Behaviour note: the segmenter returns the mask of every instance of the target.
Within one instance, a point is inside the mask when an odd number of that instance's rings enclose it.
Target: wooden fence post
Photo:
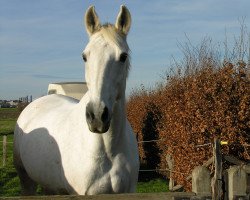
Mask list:
[[[216,138],[214,140],[214,145],[213,149],[214,159],[215,168],[214,177],[213,177],[211,182],[212,192],[212,199],[214,200],[218,200],[222,199],[223,192],[222,189],[222,157],[221,153],[220,140]]]
[[[167,165],[168,163],[169,175],[170,173],[169,178],[169,190],[172,191],[174,187],[174,181],[172,177],[172,173],[174,162],[171,155],[169,153],[166,157]]]
[[[166,157],[167,165],[168,163],[168,169],[166,170],[170,171],[169,186],[169,190],[173,192],[182,188],[184,186],[180,185],[175,185],[174,180],[172,177],[173,173],[174,165],[174,160],[171,155],[168,154]]]
[[[5,167],[7,158],[7,135],[4,135],[3,138],[3,159],[2,166]]]

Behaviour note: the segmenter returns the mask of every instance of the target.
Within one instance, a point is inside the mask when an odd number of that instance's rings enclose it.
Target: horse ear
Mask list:
[[[129,10],[125,7],[127,6],[121,5],[119,14],[118,15],[116,21],[115,27],[124,34],[127,35],[130,29],[131,23],[131,16]]]
[[[86,30],[89,36],[90,36],[100,28],[100,22],[98,17],[95,11],[95,10],[94,6],[90,6],[86,12],[85,17],[85,24]]]

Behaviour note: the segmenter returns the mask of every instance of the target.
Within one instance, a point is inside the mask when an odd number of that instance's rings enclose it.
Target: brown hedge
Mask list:
[[[202,147],[197,147],[197,145],[211,143],[215,137],[228,142],[228,145],[222,147],[223,155],[232,155],[242,160],[249,161],[250,157],[250,78],[249,67],[242,61],[235,64],[232,62],[225,62],[221,65],[216,58],[203,55],[202,59],[195,63],[191,60],[193,66],[187,70],[184,66],[185,73],[178,72],[171,76],[168,76],[165,84],[154,91],[149,92],[144,89],[132,94],[127,105],[127,114],[130,121],[139,141],[145,140],[145,134],[147,134],[149,139],[161,139],[161,141],[148,145],[139,142],[139,148],[141,161],[145,163],[156,163],[155,159],[160,155],[160,160],[158,168],[167,168],[166,155],[169,154],[174,158],[174,172],[173,177],[177,184],[183,184],[186,190],[190,190],[191,184],[186,178],[195,166],[200,165],[212,156],[212,149],[210,144]],[[163,175],[168,176],[168,171],[160,171]],[[190,67],[190,62],[186,65]],[[150,152],[150,157],[146,155]],[[226,162],[223,167],[227,167]]]
[[[137,137],[139,150],[140,159],[142,164],[146,165],[149,169],[154,169],[158,167],[160,150],[156,142],[142,143],[142,141],[158,140],[157,124],[159,120],[160,114],[158,109],[154,102],[154,93],[149,93],[142,88],[142,89],[135,92],[130,97],[129,102],[127,105],[127,116]]]

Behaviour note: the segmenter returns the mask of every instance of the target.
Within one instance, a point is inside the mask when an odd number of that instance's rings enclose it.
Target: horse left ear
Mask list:
[[[100,27],[101,26],[100,23],[98,16],[95,11],[95,10],[94,6],[90,6],[86,12],[85,17],[85,24],[86,30],[89,36],[90,36],[97,31]]]
[[[129,11],[126,6],[122,5],[121,5],[119,14],[118,15],[116,21],[115,27],[124,34],[127,35],[130,29],[131,23],[131,16]]]

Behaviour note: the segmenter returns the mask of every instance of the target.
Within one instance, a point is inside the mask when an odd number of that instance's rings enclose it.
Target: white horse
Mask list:
[[[130,125],[126,118],[125,107],[125,96],[126,80],[129,69],[129,48],[126,41],[126,37],[129,31],[131,23],[131,16],[126,6],[121,6],[115,25],[107,24],[101,25],[93,6],[86,11],[85,18],[86,29],[89,36],[89,42],[82,54],[86,66],[85,77],[89,90],[80,101],[61,95],[49,95],[38,99],[33,102],[23,111],[18,119],[14,135],[14,163],[18,173],[24,195],[35,195],[37,183],[41,185],[48,194],[73,194],[90,195],[104,193],[120,193],[135,192],[137,182],[139,165],[137,142]]]

